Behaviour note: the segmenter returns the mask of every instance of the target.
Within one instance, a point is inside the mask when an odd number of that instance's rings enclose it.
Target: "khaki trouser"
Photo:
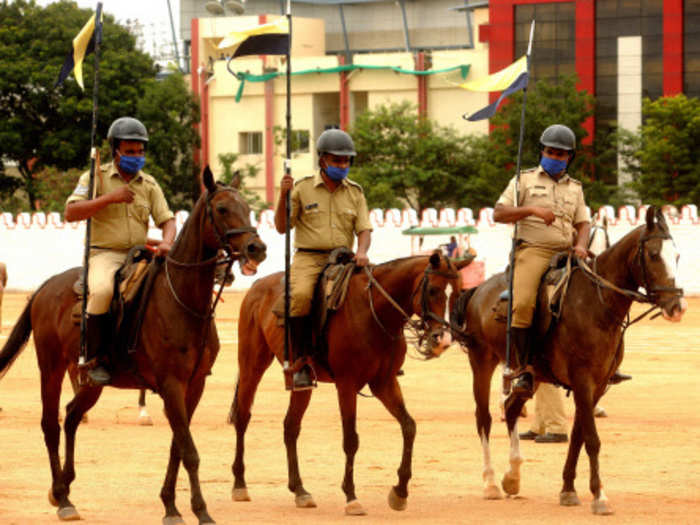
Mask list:
[[[86,311],[91,315],[98,315],[108,313],[113,294],[114,286],[114,275],[126,259],[127,251],[100,249],[94,249],[90,251],[89,262],[88,281],[89,293]]]
[[[290,269],[290,317],[297,317],[305,316],[310,314],[312,301],[315,287],[318,277],[322,271],[328,260],[328,254],[322,253],[317,253],[301,252],[297,251],[294,256]],[[283,311],[283,303],[280,310]]]
[[[552,256],[561,250],[523,245],[516,249],[513,283],[513,306],[512,327],[519,328],[527,328],[531,326],[536,303],[538,289],[543,275],[548,269]]]
[[[566,419],[566,415],[560,388],[548,383],[540,383],[534,397],[535,405],[535,415],[530,430],[537,434],[551,433],[562,434],[567,434]]]

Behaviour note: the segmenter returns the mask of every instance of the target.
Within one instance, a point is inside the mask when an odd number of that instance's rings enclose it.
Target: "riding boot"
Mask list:
[[[311,333],[310,316],[304,316],[302,317],[290,317],[290,334],[292,355],[294,360],[303,358],[308,354],[307,350],[310,343]],[[300,369],[293,374],[292,383],[292,390],[295,391],[307,390],[315,387],[314,376],[313,370],[309,364],[304,364]]]
[[[108,384],[111,380],[111,376],[105,366],[105,358],[109,355],[108,348],[110,341],[110,324],[111,320],[109,314],[87,315],[87,348],[88,360],[97,359],[97,365],[89,370],[87,374],[93,384],[100,386]]]
[[[619,371],[619,369],[616,369],[616,370],[610,378],[609,377],[608,383],[612,385],[615,385],[620,383],[624,381],[632,379],[631,375],[624,374]]]
[[[519,328],[513,327],[511,330],[511,349],[515,350],[518,360],[520,373],[515,379],[512,388],[513,394],[520,397],[524,397],[528,399],[533,396],[533,375],[529,366],[531,363],[531,356],[529,336],[529,328]]]

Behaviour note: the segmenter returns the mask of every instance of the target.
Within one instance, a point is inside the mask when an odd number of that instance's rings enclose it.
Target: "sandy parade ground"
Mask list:
[[[407,511],[395,512],[387,506],[387,493],[396,480],[402,442],[399,426],[375,398],[358,399],[358,431],[361,441],[355,464],[356,495],[369,513],[365,517],[344,516],[345,497],[340,488],[344,463],[340,423],[334,386],[323,383],[314,394],[299,439],[300,468],[306,489],[314,496],[318,509],[297,509],[286,487],[286,462],[281,427],[289,396],[283,389],[281,367],[276,363],[268,370],[259,388],[246,441],[246,477],[252,502],[236,504],[230,500],[235,432],[225,421],[236,381],[237,319],[242,293],[225,293],[216,317],[222,348],[191,426],[201,460],[200,479],[211,516],[219,523],[422,523],[674,523],[700,523],[700,298],[689,298],[689,311],[679,325],[659,319],[641,322],[627,330],[624,370],[635,378],[610,390],[601,402],[610,416],[596,421],[601,439],[601,477],[615,514],[606,518],[591,515],[587,455],[581,453],[576,487],[584,505],[570,509],[557,504],[567,445],[521,442],[524,462],[520,496],[500,501],[482,500],[482,449],[476,434],[470,372],[467,358],[456,345],[439,359],[425,362],[408,358],[401,382],[407,406],[418,425]],[[164,513],[159,494],[166,468],[171,434],[158,395],[146,396],[154,426],[138,426],[137,392],[107,389],[77,433],[76,478],[70,496],[85,521],[96,524],[159,523]],[[0,383],[0,524],[58,523],[58,519],[47,498],[51,475],[40,425],[41,409],[38,372],[34,349],[31,343]],[[492,459],[499,480],[508,465],[508,441],[504,424],[498,422],[498,377],[494,378],[492,393]],[[27,293],[7,293],[4,299],[0,341],[3,345],[26,300]],[[197,523],[189,507],[189,486],[185,471],[180,469],[176,502],[187,523]],[[70,384],[65,381],[62,407],[70,400]],[[573,415],[573,401],[566,399],[570,428]],[[527,431],[532,415],[519,423],[520,431]]]

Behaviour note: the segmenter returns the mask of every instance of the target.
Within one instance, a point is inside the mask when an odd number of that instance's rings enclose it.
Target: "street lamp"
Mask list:
[[[230,11],[237,15],[243,14],[245,10],[244,4],[246,0],[211,0],[206,3],[205,7],[207,11],[215,15],[221,15],[225,14],[225,7]]]

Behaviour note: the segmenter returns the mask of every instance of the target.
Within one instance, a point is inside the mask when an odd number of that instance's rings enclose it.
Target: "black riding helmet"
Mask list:
[[[327,153],[340,156],[348,156],[352,165],[356,153],[353,141],[349,134],[342,130],[338,129],[328,129],[321,134],[317,141],[317,151],[319,158],[319,162],[323,154]]]
[[[576,141],[576,137],[573,131],[567,126],[560,124],[554,124],[546,128],[543,132],[540,138],[540,147],[541,151],[545,147],[550,147],[570,151],[570,159],[568,165],[572,162],[575,156]]]
[[[115,120],[110,126],[107,137],[113,152],[119,147],[119,141],[124,140],[139,141],[147,144],[149,140],[146,128],[143,123],[136,119],[131,117],[122,117]]]

